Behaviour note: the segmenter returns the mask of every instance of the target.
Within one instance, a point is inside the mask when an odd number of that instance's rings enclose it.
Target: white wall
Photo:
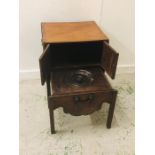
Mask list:
[[[40,23],[44,21],[69,21],[90,20],[95,20],[100,26],[107,34],[109,36],[111,45],[120,53],[119,66],[126,66],[134,65],[134,0],[77,0],[33,0],[20,0],[20,71],[24,72],[27,71],[39,70],[38,58],[42,52],[41,39],[41,30]]]
[[[130,65],[134,65],[134,0],[104,0],[103,7],[102,15],[102,19],[101,24],[105,33],[109,36],[111,45],[120,53],[119,61],[119,65],[126,65],[126,66]]]

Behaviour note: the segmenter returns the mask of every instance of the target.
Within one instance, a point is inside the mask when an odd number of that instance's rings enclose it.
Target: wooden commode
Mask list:
[[[100,29],[95,22],[91,21],[86,22],[69,22],[47,23],[41,23],[43,52],[39,59],[40,66],[41,82],[43,86],[46,82],[47,90],[48,106],[50,115],[51,133],[55,133],[54,120],[54,110],[57,108],[62,107],[65,113],[69,113],[74,116],[87,115],[99,110],[104,102],[109,103],[109,109],[107,121],[107,128],[111,127],[117,93],[117,90],[113,89],[107,79],[105,72],[114,80],[115,76],[118,58],[118,54],[109,44],[109,39]]]

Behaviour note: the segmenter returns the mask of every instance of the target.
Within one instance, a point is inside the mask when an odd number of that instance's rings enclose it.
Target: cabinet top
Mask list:
[[[42,37],[42,42],[45,43],[57,43],[74,42],[80,42],[95,41],[104,40],[108,40],[108,38],[102,31],[94,21],[89,21],[85,22],[49,22],[45,22],[41,23]]]

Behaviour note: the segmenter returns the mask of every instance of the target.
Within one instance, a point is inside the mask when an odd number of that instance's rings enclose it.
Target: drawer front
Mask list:
[[[96,93],[80,94],[75,95],[54,97],[51,98],[51,106],[55,109],[59,107],[63,107],[63,109],[65,113],[69,113],[76,116],[82,115],[86,115],[94,112],[95,111],[100,109],[103,102],[110,102],[110,101],[112,97],[112,93],[110,92],[106,93],[100,92]]]

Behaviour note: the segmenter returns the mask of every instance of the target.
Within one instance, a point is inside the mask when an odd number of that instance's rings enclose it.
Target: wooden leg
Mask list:
[[[111,103],[110,104],[108,115],[107,124],[107,128],[111,128],[112,121],[114,112],[116,99],[117,93],[118,92],[114,92],[113,98]]]
[[[57,133],[55,132],[54,121],[54,110],[52,106],[50,105],[52,104],[50,100],[49,96],[51,96],[50,84],[50,80],[49,79],[51,78],[48,78],[47,83],[46,81],[47,85],[47,94],[48,104],[50,119],[51,133],[52,134]]]
[[[51,134],[55,134],[56,132],[55,133],[54,120],[54,110],[51,108],[49,108],[50,120],[51,130]]]

